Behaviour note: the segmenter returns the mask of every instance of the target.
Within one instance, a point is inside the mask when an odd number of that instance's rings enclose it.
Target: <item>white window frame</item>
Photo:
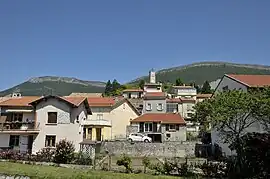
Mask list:
[[[152,109],[152,104],[150,103],[146,103],[146,109],[147,111],[151,111]]]
[[[154,123],[150,122],[151,123],[148,122],[144,123],[144,132],[153,132],[153,124]],[[152,130],[150,130],[150,124],[152,126]],[[146,127],[147,125],[147,129],[146,131]]]
[[[163,104],[162,103],[158,103],[157,105],[157,109],[158,111],[162,111],[163,109]]]

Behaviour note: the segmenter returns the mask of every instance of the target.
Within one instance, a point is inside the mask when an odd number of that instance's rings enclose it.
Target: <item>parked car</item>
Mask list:
[[[139,133],[131,133],[128,137],[128,141],[131,142],[148,142],[146,143],[152,142],[152,139],[149,137]]]

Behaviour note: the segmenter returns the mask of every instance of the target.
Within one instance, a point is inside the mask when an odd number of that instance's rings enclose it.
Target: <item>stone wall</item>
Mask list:
[[[195,156],[195,142],[175,142],[153,143],[130,143],[126,141],[113,141],[109,142],[104,142],[102,146],[102,150],[109,152],[110,154],[117,155],[126,154],[135,157],[151,156],[158,157],[176,157]]]

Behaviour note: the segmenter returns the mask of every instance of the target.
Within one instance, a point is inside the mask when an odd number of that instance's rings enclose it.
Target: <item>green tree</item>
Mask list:
[[[144,89],[145,81],[144,80],[140,80],[139,85],[140,89]]]
[[[177,86],[182,86],[183,84],[182,80],[179,78],[177,78],[175,84]]]
[[[201,90],[202,95],[203,94],[207,94],[212,93],[211,87],[208,81],[205,81]]]
[[[112,95],[115,96],[117,92],[121,87],[121,84],[119,83],[118,82],[115,78],[112,83]]]
[[[112,88],[113,90],[112,85],[110,80],[108,80],[105,87],[105,93],[104,91],[105,96],[110,96],[112,92]]]
[[[223,142],[230,145],[235,144],[232,149],[235,149],[237,153],[237,163],[240,169],[243,165],[242,154],[242,142],[241,137],[246,133],[246,129],[252,125],[260,121],[262,117],[262,113],[257,111],[262,109],[257,105],[262,104],[261,97],[263,95],[255,95],[251,93],[235,90],[217,94],[214,98],[209,99],[195,105],[196,115],[195,113],[194,119],[203,123],[211,123],[212,128],[216,129]],[[270,106],[263,106],[267,108],[267,111],[270,111]]]
[[[72,142],[68,141],[65,139],[61,140],[60,139],[59,143],[56,144],[56,148],[54,160],[56,163],[60,163],[64,164],[69,163],[74,159],[74,155],[75,149],[74,144]]]

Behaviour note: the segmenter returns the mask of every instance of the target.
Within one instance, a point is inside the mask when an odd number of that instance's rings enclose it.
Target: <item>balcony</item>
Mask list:
[[[96,120],[92,120],[88,119],[86,121],[85,119],[82,123],[82,125],[86,125],[97,126],[112,126],[111,121],[103,119]]]
[[[7,121],[3,123],[0,123],[0,133],[13,134],[32,134],[39,133],[39,128],[38,130],[39,123],[36,128],[33,122],[9,122]]]

